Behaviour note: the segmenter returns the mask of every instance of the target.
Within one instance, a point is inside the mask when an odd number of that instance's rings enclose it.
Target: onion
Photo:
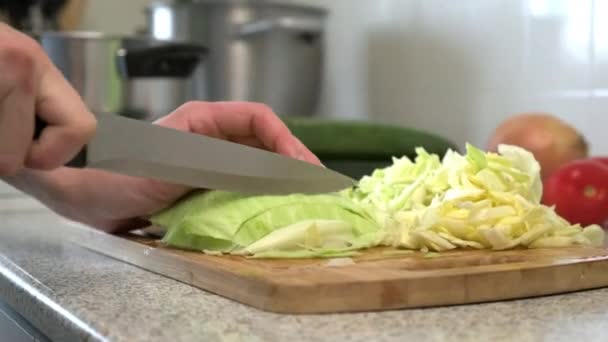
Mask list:
[[[578,159],[588,158],[589,148],[583,136],[573,127],[549,113],[530,113],[518,114],[502,122],[496,129],[490,138],[487,147],[488,151],[496,152],[498,144],[510,144],[524,148],[531,152],[538,161],[541,167],[541,176],[544,180],[555,170],[567,162]]]

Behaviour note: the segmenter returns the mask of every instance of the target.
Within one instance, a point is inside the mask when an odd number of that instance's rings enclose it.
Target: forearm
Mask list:
[[[99,222],[91,221],[86,221],[86,215],[89,211],[83,208],[94,204],[86,200],[89,193],[93,193],[95,189],[90,189],[89,181],[73,170],[69,170],[65,168],[60,168],[49,171],[41,171],[29,169],[23,169],[13,176],[2,177],[2,180],[21,191],[35,198],[47,207],[56,213],[72,220],[90,224],[96,226]]]
[[[36,198],[53,211],[69,219],[87,224],[96,228],[112,232],[139,228],[148,224],[147,220],[140,218],[155,212],[159,207],[158,203],[169,203],[185,191],[181,187],[165,186],[153,181],[117,175],[97,170],[87,169],[74,169],[62,167],[51,171],[40,171],[28,169],[24,169],[14,176],[1,178],[7,183],[24,192]],[[150,206],[134,205],[141,202],[142,197],[149,198]]]
[[[90,188],[89,181],[79,173],[79,170],[70,170],[66,168],[60,168],[49,171],[41,171],[29,169],[23,169],[14,176],[2,178],[8,183],[21,191],[34,197],[56,213],[73,220],[84,222],[86,218],[81,214],[88,211],[77,209],[80,208],[94,206],[95,198],[91,198],[90,194],[95,191]]]
[[[52,201],[55,194],[53,190],[57,187],[52,178],[44,175],[44,173],[50,173],[48,172],[39,172],[27,169],[23,169],[14,175],[2,177],[2,180],[20,191],[38,199],[43,203],[46,204]]]

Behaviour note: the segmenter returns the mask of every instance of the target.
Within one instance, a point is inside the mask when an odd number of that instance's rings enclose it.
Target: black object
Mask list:
[[[9,24],[14,27],[20,30],[25,29],[25,21],[29,16],[30,12],[30,8],[38,1],[34,0],[0,0],[0,9],[5,12],[9,20]]]
[[[86,167],[87,161],[87,149],[86,144],[74,157],[74,158],[64,165],[67,167],[78,168],[82,168]],[[35,120],[34,137],[33,135],[34,140],[38,140],[43,130],[47,127],[47,123],[41,119],[36,115]]]
[[[44,18],[47,19],[52,19],[53,21],[56,16],[66,4],[67,0],[40,0],[41,11]]]
[[[19,30],[26,31],[32,31],[53,29],[53,30],[57,29],[57,24],[56,19],[57,15],[66,4],[67,0],[0,0],[0,10],[6,13],[8,17],[10,25]],[[33,27],[37,24],[31,16],[33,7],[38,6],[44,23],[42,23],[43,27]]]
[[[182,78],[189,77],[198,65],[200,60],[209,50],[201,45],[187,44],[171,44],[169,45],[146,47],[127,47],[120,52],[118,64],[121,73],[125,78],[142,77],[169,77]]]

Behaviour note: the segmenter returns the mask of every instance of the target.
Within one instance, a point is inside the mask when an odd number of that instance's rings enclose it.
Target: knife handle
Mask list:
[[[65,164],[66,167],[79,168],[85,168],[87,161],[87,147],[88,146],[84,145],[79,152],[75,155],[73,159],[69,161]],[[33,139],[38,140],[43,130],[47,127],[47,123],[36,115],[35,120],[34,134]]]

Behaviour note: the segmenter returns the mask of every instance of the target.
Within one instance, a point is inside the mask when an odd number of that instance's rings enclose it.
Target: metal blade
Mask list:
[[[115,114],[97,114],[98,128],[95,136],[88,146],[87,155],[87,166],[125,174],[131,176],[151,178],[192,187],[251,193],[283,194],[292,193],[320,193],[338,191],[352,186],[356,181],[337,172],[274,153],[222,140],[185,132],[119,116]]]

